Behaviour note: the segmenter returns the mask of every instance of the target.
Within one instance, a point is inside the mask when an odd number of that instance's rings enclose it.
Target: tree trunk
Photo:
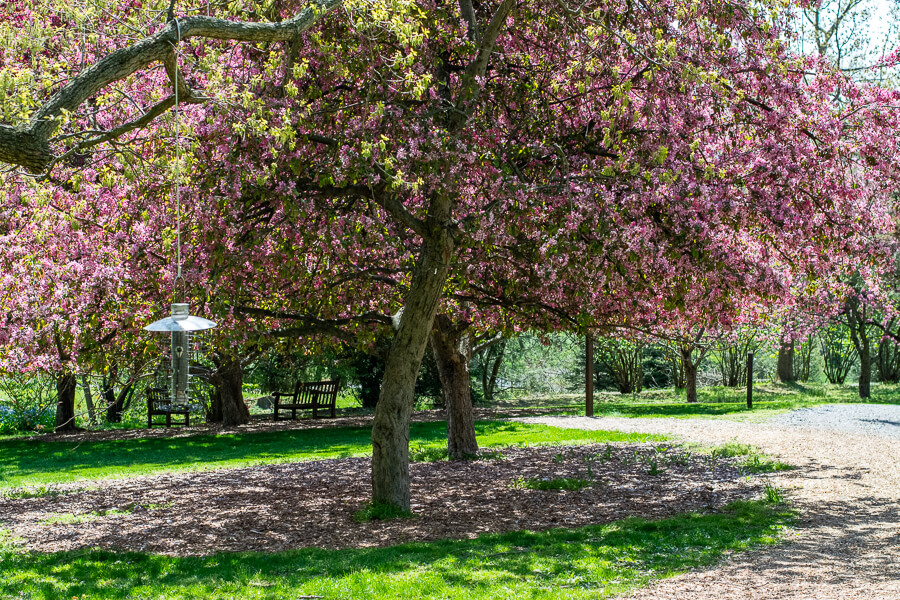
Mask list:
[[[57,378],[56,384],[57,394],[57,402],[55,427],[55,431],[73,431],[77,429],[75,422],[75,402],[77,379],[73,373],[62,373]]]
[[[692,354],[694,349],[693,347],[682,346],[680,350],[681,356],[681,361],[684,375],[686,394],[686,401],[689,403],[697,403],[697,374],[700,362],[694,363]]]
[[[124,411],[124,407],[123,403],[125,398],[124,394],[117,394],[115,388],[118,377],[118,367],[116,363],[112,363],[108,368],[106,373],[102,375],[101,382],[101,391],[106,407],[106,420],[110,423],[121,423]]]
[[[858,386],[858,393],[860,398],[871,398],[870,388],[871,384],[871,354],[869,341],[867,336],[864,336],[862,342],[860,350],[859,348],[860,372]]]
[[[853,298],[846,305],[848,324],[852,341],[860,360],[860,371],[858,385],[858,394],[860,398],[870,398],[871,370],[871,347],[866,325],[866,317],[867,305],[860,305],[859,299]]]
[[[246,424],[250,422],[250,412],[243,399],[242,388],[242,367],[238,358],[229,357],[222,360],[218,365],[215,375],[211,378],[214,385],[220,406],[223,426],[230,427]]]
[[[777,361],[777,375],[780,380],[785,383],[795,381],[794,366],[794,341],[783,338],[780,344]]]
[[[396,332],[386,359],[384,380],[375,413],[372,434],[373,449],[372,472],[372,500],[374,504],[388,504],[408,511],[410,507],[408,456],[409,444],[409,423],[414,404],[415,382],[432,328],[434,318],[449,270],[454,244],[445,226],[449,221],[450,202],[445,200],[433,202],[431,215],[427,224],[431,236],[426,239],[417,261]]]
[[[97,414],[93,399],[92,391],[89,380],[86,374],[82,374],[81,379],[82,388],[86,406],[88,413],[89,421],[92,426],[97,424]]]
[[[213,386],[210,396],[210,402],[209,407],[206,413],[206,419],[208,423],[223,423],[223,413],[221,395],[217,386]]]
[[[104,397],[107,403],[107,421],[110,423],[121,423],[124,411],[124,403],[127,396],[125,393],[116,393],[113,383],[110,380],[104,390]]]
[[[451,460],[460,460],[477,455],[478,447],[475,434],[473,408],[470,387],[470,376],[469,369],[472,356],[472,341],[466,325],[456,328],[448,316],[442,314],[436,316],[431,336],[431,344],[442,388],[442,393],[447,414],[448,453]]]
[[[497,343],[496,347],[491,347],[491,352],[493,355],[493,362],[485,391],[485,398],[490,402],[494,402],[497,378],[504,356],[507,341],[505,339]],[[494,350],[496,348],[496,353]]]

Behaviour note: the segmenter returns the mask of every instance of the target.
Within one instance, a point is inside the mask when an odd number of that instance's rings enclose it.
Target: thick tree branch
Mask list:
[[[480,32],[475,11],[473,5],[472,0],[460,0],[460,11],[461,15],[467,24],[467,33],[470,41],[476,42],[480,41]]]
[[[496,333],[496,334],[483,341],[481,341],[473,348],[472,353],[473,355],[477,354],[486,349],[500,342],[505,339],[502,333]]]
[[[237,306],[234,311],[239,314],[289,320],[302,322],[308,327],[320,326],[325,328],[342,326],[357,323],[379,323],[392,325],[391,316],[373,311],[350,317],[335,319],[323,319],[311,315],[246,306]]]
[[[203,16],[189,17],[170,22],[158,32],[128,47],[112,52],[81,73],[64,86],[36,111],[27,125],[16,128],[0,123],[0,161],[21,166],[34,173],[43,172],[54,159],[48,140],[58,126],[58,119],[65,111],[74,112],[87,100],[114,82],[119,81],[156,62],[162,62],[170,70],[173,64],[170,57],[178,41],[196,37],[224,40],[255,42],[271,42],[290,41],[311,27],[330,11],[342,4],[342,0],[313,0],[312,5],[291,18],[277,23],[238,22]],[[180,76],[176,84],[182,97],[191,97]]]
[[[491,55],[494,51],[497,40],[504,29],[510,12],[515,4],[515,0],[504,0],[497,9],[481,38],[479,49],[475,57],[466,68],[462,86],[457,102],[452,106],[453,110],[448,119],[449,130],[456,129],[464,125],[471,115],[472,107],[472,101],[477,99],[481,93],[482,84],[480,80],[485,76],[490,60]]]
[[[399,199],[390,193],[378,192],[372,194],[372,199],[394,219],[399,223],[407,227],[423,238],[427,236],[427,228],[425,222],[419,219],[412,214]]]
[[[515,0],[504,0],[495,13],[492,18],[482,37],[481,46],[475,58],[468,66],[466,70],[466,75],[471,78],[480,77],[485,75],[489,62],[490,56],[493,52],[498,38],[506,26],[506,21],[509,14],[515,3]]]
[[[277,338],[294,338],[312,335],[325,335],[351,343],[355,342],[355,336],[349,331],[342,328],[344,326],[356,323],[376,323],[392,325],[392,317],[376,312],[371,312],[351,317],[340,319],[322,319],[308,315],[248,307],[236,307],[235,312],[241,314],[290,320],[299,322],[299,325],[271,330],[270,334]]]

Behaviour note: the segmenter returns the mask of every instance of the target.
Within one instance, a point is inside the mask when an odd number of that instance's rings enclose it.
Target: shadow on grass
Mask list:
[[[331,428],[291,430],[210,436],[202,435],[179,438],[134,438],[111,441],[83,442],[51,442],[36,440],[0,440],[0,487],[67,482],[92,478],[113,477],[218,467],[237,467],[295,461],[367,456],[371,454],[371,430],[367,427],[338,427]],[[531,443],[598,442],[662,440],[663,436],[560,429],[544,425],[494,421],[476,422],[476,436],[483,447]],[[411,423],[410,438],[412,443],[427,447],[446,447],[446,422]]]
[[[484,535],[474,540],[416,543],[383,548],[331,550],[309,549],[273,554],[244,553],[182,558],[156,555],[95,550],[48,554],[32,553],[19,554],[0,548],[0,596],[42,599],[72,598],[111,599],[143,597],[158,598],[278,598],[314,595],[356,598],[371,597],[462,598],[597,598],[621,592],[656,577],[662,577],[716,561],[723,553],[774,541],[778,533],[792,518],[789,511],[759,502],[739,502],[716,514],[691,514],[654,522],[635,519],[577,529]]]

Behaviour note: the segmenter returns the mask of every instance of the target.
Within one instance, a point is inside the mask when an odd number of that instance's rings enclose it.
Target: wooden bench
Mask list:
[[[154,424],[159,425],[164,424],[167,428],[173,425],[180,425],[189,426],[190,416],[190,411],[189,407],[176,405],[172,404],[169,394],[169,390],[162,388],[148,388],[146,392],[147,400],[148,428],[152,428]],[[153,416],[165,416],[165,423],[154,423]],[[172,415],[184,415],[184,421],[172,422]]]
[[[312,409],[312,418],[318,418],[320,410],[329,410],[331,419],[336,417],[336,404],[339,380],[328,380],[313,382],[297,382],[293,393],[283,393],[277,392],[273,393],[274,401],[274,420],[279,420],[279,411],[291,410],[291,419],[296,419],[297,410]]]

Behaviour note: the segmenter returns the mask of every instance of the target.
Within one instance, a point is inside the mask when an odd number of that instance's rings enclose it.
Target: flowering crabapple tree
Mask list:
[[[576,6],[557,0],[444,4],[318,0],[307,6],[273,3],[260,12],[237,8],[217,16],[188,15],[184,6],[125,31],[113,27],[76,73],[59,66],[74,63],[63,49],[51,50],[62,85],[33,86],[34,71],[26,69],[0,131],[0,159],[33,174],[9,173],[8,185],[63,191],[91,165],[89,181],[103,190],[122,185],[131,193],[120,209],[145,218],[142,260],[166,255],[148,239],[172,243],[171,204],[151,203],[176,178],[192,211],[217,206],[220,218],[194,220],[188,239],[205,241],[190,249],[193,289],[214,314],[257,316],[282,329],[362,331],[390,315],[395,329],[373,427],[372,500],[409,509],[408,441],[415,380],[438,310],[487,331],[512,320],[549,329],[651,322],[662,310],[694,316],[726,315],[741,293],[773,298],[787,292],[779,270],[796,259],[813,279],[834,255],[855,251],[862,230],[889,224],[881,197],[889,187],[888,133],[894,125],[892,94],[853,87],[814,59],[792,57],[780,39],[779,3],[670,0],[651,4],[598,0]],[[178,180],[171,159],[173,128],[185,139]],[[46,12],[47,33],[74,30]],[[121,13],[136,22],[147,12],[131,3]],[[161,287],[173,282],[157,265],[152,271]],[[231,235],[238,223],[254,225],[249,236]],[[286,278],[265,288],[259,283],[279,272]],[[35,20],[35,12],[20,8],[13,18]],[[842,108],[833,101],[836,90],[851,101]],[[172,119],[176,90],[183,110]],[[239,256],[242,273],[226,267]]]

